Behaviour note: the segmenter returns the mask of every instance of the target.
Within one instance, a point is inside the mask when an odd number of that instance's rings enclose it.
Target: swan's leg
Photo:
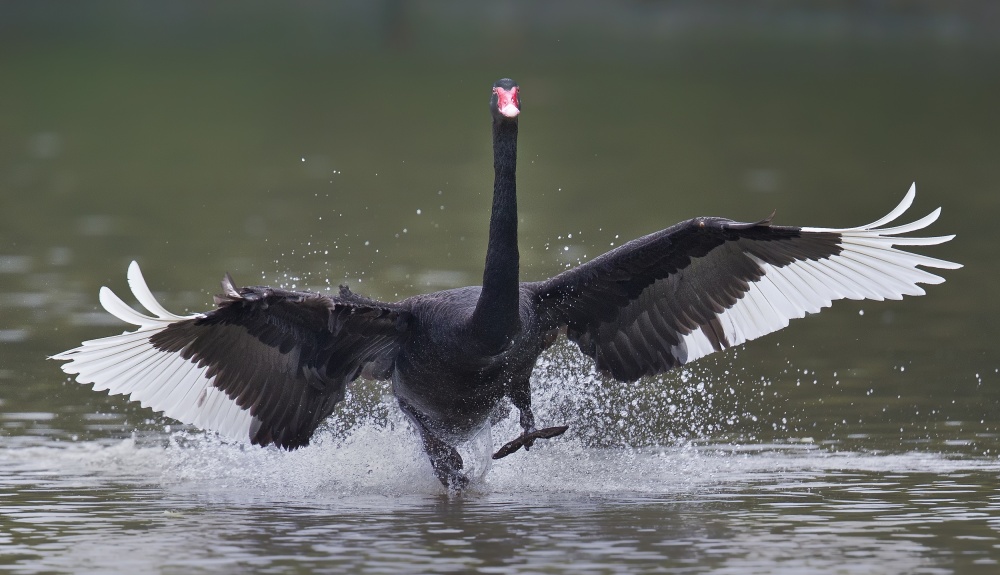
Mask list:
[[[455,447],[450,445],[433,433],[423,421],[420,415],[410,406],[403,401],[399,401],[401,408],[417,428],[421,436],[423,447],[429,458],[436,476],[447,489],[461,490],[468,486],[469,480],[461,471],[463,467],[463,460]]]
[[[521,377],[514,381],[511,386],[509,391],[509,395],[511,402],[520,412],[520,423],[525,435],[535,431],[535,420],[531,405],[530,377]],[[531,444],[526,444],[525,449],[529,448]]]

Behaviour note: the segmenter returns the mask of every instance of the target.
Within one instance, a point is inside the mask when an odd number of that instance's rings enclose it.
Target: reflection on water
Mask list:
[[[634,450],[587,448],[574,441],[553,443],[498,463],[485,480],[461,497],[444,496],[409,431],[361,425],[346,441],[321,441],[316,446],[293,453],[238,448],[201,436],[170,434],[165,444],[130,441],[24,447],[0,451],[0,491],[6,523],[2,558],[27,573],[67,569],[108,572],[186,571],[199,573],[248,567],[258,572],[341,568],[369,572],[397,572],[403,564],[416,571],[510,573],[559,571],[593,573],[633,569],[684,573],[694,565],[734,573],[822,573],[826,572],[931,573],[944,569],[996,568],[995,547],[1000,544],[1000,502],[994,484],[1000,465],[994,460],[949,457],[923,452],[882,455],[831,451],[813,446],[757,445],[752,453],[720,443]]]

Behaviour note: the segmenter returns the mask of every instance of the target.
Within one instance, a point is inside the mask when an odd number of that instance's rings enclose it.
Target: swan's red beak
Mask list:
[[[508,118],[513,118],[517,117],[520,111],[519,94],[519,88],[516,85],[509,90],[499,87],[494,87],[494,91],[497,95],[497,101],[498,111],[504,116]]]

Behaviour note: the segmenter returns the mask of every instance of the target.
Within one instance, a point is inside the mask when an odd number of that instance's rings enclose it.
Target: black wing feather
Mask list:
[[[838,233],[811,232],[803,235],[800,228],[772,226],[769,218],[755,223],[742,223],[720,218],[696,218],[632,241],[547,281],[526,284],[536,293],[536,309],[546,330],[565,326],[568,338],[578,344],[582,352],[594,358],[599,369],[622,381],[631,381],[682,365],[689,359],[681,338],[699,328],[716,351],[730,346],[717,317],[743,297],[752,282],[759,280],[764,272],[751,256],[774,266],[784,266],[799,260],[827,258],[840,252]]]
[[[209,368],[205,377],[215,377],[214,384],[240,407],[248,410],[255,419],[250,438],[253,443],[263,445],[273,444],[291,449],[307,444],[314,431],[344,397],[347,385],[362,374],[387,378],[397,349],[407,336],[408,310],[396,304],[385,304],[343,291],[337,296],[260,287],[235,288],[227,274],[223,294],[216,297],[217,309],[201,317],[174,323],[149,339],[156,349],[177,353],[189,361]]]

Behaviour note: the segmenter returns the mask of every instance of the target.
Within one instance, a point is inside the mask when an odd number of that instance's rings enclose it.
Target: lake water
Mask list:
[[[422,9],[360,2],[286,10],[252,3],[237,16],[223,7],[146,3],[122,10],[25,4],[0,6],[0,438],[0,571],[14,573],[442,572],[465,573],[996,573],[1000,556],[1000,312],[995,294],[1000,134],[1000,46],[978,6],[871,13],[872,7],[815,12],[686,11],[668,3],[607,9],[585,3],[568,21],[528,5],[481,14],[447,2]],[[492,179],[487,102],[492,81],[508,74],[523,86],[518,175],[523,279],[541,279],[630,239],[698,214],[756,221],[777,208],[776,223],[834,227],[867,223],[886,213],[916,180],[914,218],[944,206],[931,234],[958,233],[955,241],[919,251],[966,264],[923,297],[897,302],[841,302],[780,332],[672,373],[628,385],[602,380],[572,345],[558,345],[541,359],[532,384],[540,424],[571,426],[566,435],[487,466],[489,437],[465,449],[480,478],[461,496],[445,494],[383,383],[355,382],[345,403],[307,448],[290,453],[230,444],[69,380],[47,356],[123,329],[96,301],[101,284],[126,295],[125,269],[136,258],[154,292],[171,311],[204,311],[226,270],[239,281],[323,290],[348,282],[353,290],[381,299],[476,283],[482,274]],[[517,435],[510,417],[491,431],[497,446]]]

